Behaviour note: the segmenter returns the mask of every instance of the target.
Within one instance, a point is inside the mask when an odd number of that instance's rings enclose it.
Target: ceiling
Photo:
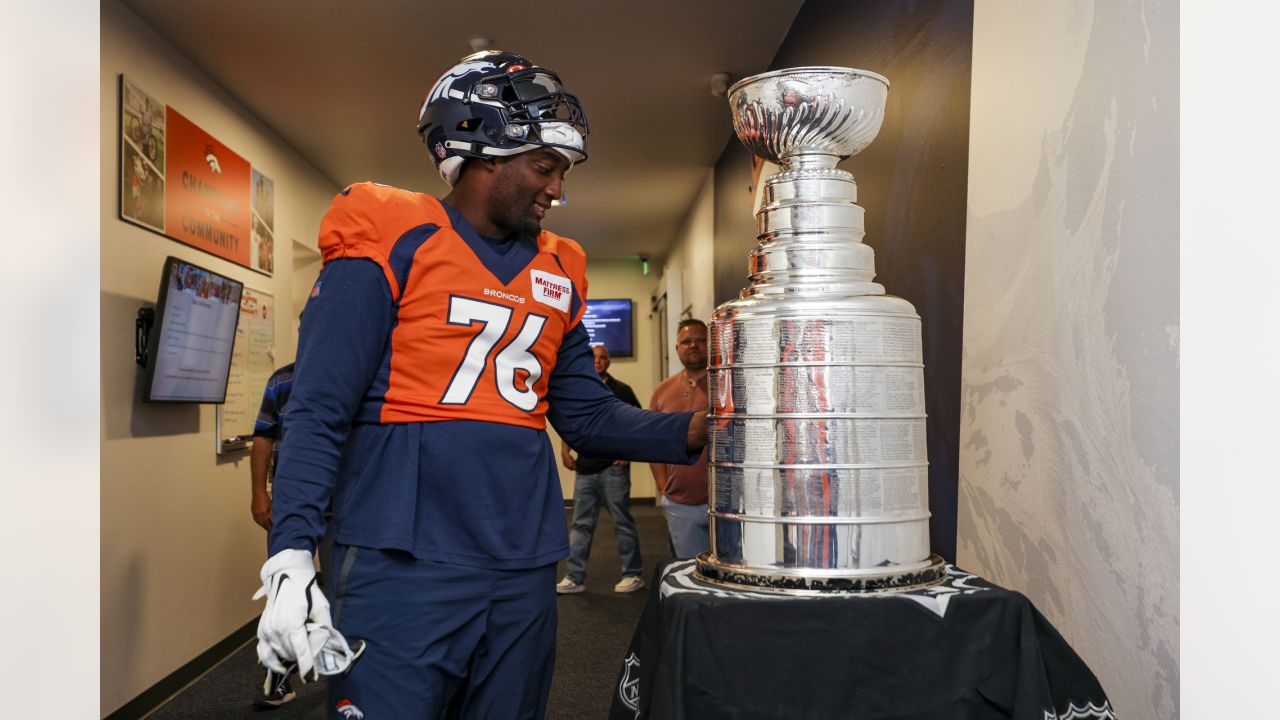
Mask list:
[[[582,243],[593,258],[663,256],[707,174],[733,133],[726,100],[710,94],[711,75],[727,71],[734,80],[767,70],[803,0],[648,0],[644,3],[556,0],[539,3],[469,2],[290,0],[122,0],[127,5],[339,187],[366,179],[442,196],[446,191],[416,134],[417,110],[430,84],[469,50],[470,37],[489,38],[492,48],[515,51],[556,72],[582,103],[590,124],[590,160],[572,171],[565,184],[566,205],[554,208],[543,225]]]

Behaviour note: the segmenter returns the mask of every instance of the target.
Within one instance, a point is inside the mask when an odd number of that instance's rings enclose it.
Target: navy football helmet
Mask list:
[[[498,51],[481,51],[465,57],[436,82],[424,100],[419,113],[418,130],[443,178],[452,186],[456,180],[466,158],[491,158],[513,155],[540,147],[553,147],[568,159],[572,165],[586,160],[586,136],[589,130],[585,116],[576,97],[565,92],[557,75],[519,55]]]

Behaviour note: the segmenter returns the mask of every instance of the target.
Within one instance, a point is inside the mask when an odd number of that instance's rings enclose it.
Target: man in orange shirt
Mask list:
[[[707,454],[705,447],[697,462],[691,465],[650,464],[658,492],[664,498],[662,506],[667,522],[673,550],[678,559],[688,559],[709,551],[708,517]],[[649,409],[665,412],[682,411],[704,411],[708,410],[707,375],[708,353],[707,346],[708,328],[702,320],[686,319],[679,323],[676,337],[678,357],[684,368],[664,381],[654,390]]]

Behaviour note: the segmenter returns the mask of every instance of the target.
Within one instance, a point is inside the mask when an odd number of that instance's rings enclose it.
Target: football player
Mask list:
[[[336,196],[321,225],[319,244],[325,263],[306,305],[274,494],[268,560],[260,572],[267,604],[259,624],[259,658],[276,673],[295,661],[304,680],[330,674],[329,717],[542,718],[553,671],[556,624],[555,563],[569,554],[555,454],[544,429],[548,420],[571,446],[596,457],[691,463],[706,442],[706,413],[656,413],[618,401],[596,374],[583,317],[586,295],[585,256],[578,244],[540,227],[570,168],[586,159],[588,124],[577,99],[564,91],[557,74],[513,53],[486,51],[467,56],[432,87],[418,113],[418,132],[451,192],[442,199],[372,183],[353,184]],[[331,499],[336,543],[327,594],[316,586],[312,559]]]

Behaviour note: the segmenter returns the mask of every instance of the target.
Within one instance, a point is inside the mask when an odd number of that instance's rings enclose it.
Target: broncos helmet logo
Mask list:
[[[495,64],[486,60],[474,60],[461,63],[453,67],[443,75],[432,88],[419,111],[419,117],[423,114],[428,106],[434,101],[444,97],[452,87],[454,82],[474,72],[496,68]]]

